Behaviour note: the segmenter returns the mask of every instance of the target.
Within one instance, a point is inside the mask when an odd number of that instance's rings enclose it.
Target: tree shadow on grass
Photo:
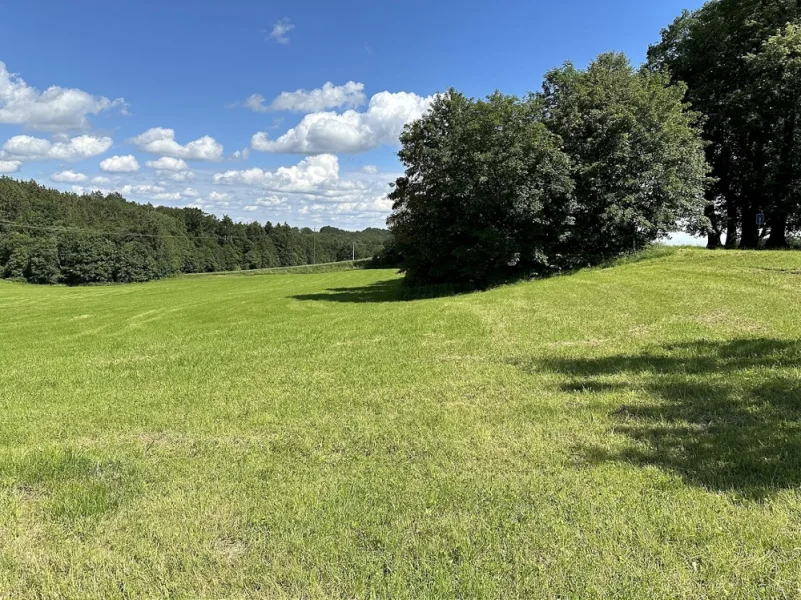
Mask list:
[[[367,286],[355,287],[331,288],[319,293],[293,295],[293,299],[305,301],[323,301],[353,303],[371,303],[400,302],[456,296],[516,283],[544,279],[556,276],[568,276],[581,272],[581,268],[558,272],[538,274],[530,272],[525,272],[499,278],[491,283],[483,286],[467,283],[445,283],[426,285],[408,285],[404,279],[398,278],[377,282]],[[609,268],[626,264],[665,259],[677,253],[676,248],[655,246],[594,265],[595,267]]]
[[[331,288],[319,293],[293,295],[292,299],[307,301],[327,301],[334,302],[367,303],[396,302],[401,300],[402,279],[392,279],[374,283],[367,286],[353,287]]]
[[[447,284],[424,286],[407,286],[403,279],[398,278],[377,282],[367,286],[355,287],[331,288],[319,293],[293,295],[293,299],[307,301],[323,301],[353,303],[369,303],[402,302],[452,296],[475,291],[475,288],[461,285]]]
[[[727,342],[702,341],[661,347],[638,354],[613,356],[604,358],[560,358],[516,363],[520,368],[550,371],[570,376],[572,381],[559,387],[566,393],[612,393],[631,390],[641,398],[612,412],[614,432],[628,436],[634,442],[619,453],[592,446],[580,448],[589,462],[624,461],[639,465],[651,465],[678,473],[687,482],[712,490],[734,492],[745,497],[760,499],[782,490],[801,486],[801,379],[797,373],[801,363],[801,342],[766,339],[747,339]],[[613,383],[604,380],[612,377],[618,380]]]

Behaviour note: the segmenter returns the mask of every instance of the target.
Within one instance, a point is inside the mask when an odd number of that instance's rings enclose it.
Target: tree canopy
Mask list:
[[[429,114],[408,127],[401,137],[403,148],[398,155],[407,167],[406,176],[399,179],[390,197],[395,202],[389,225],[401,249],[408,278],[414,282],[489,281],[523,268],[547,268],[554,258],[550,250],[559,245],[569,226],[573,186],[568,158],[559,148],[559,141],[542,123],[538,102],[524,102],[496,93],[485,101],[471,100],[452,90],[436,100]]]
[[[542,274],[598,261],[651,242],[684,225],[698,227],[703,218],[706,165],[696,115],[683,103],[684,87],[671,84],[663,73],[634,69],[623,55],[606,53],[582,70],[568,64],[547,74],[542,92],[521,99],[496,93],[484,100],[469,99],[452,90],[436,99],[430,112],[403,131],[399,156],[406,168],[390,196],[394,203],[389,226],[399,246],[405,270],[412,283],[460,282],[483,286],[508,277],[532,273]]]
[[[718,247],[725,232],[728,247],[756,248],[769,231],[766,246],[781,247],[787,243],[787,234],[801,226],[801,150],[798,114],[801,109],[801,3],[796,0],[716,0],[693,12],[685,12],[663,31],[661,41],[649,50],[648,68],[667,71],[674,81],[687,83],[687,101],[705,116],[704,137],[709,142],[706,153],[715,181],[708,189],[706,210],[710,222],[698,232],[709,234],[709,247]],[[757,216],[761,212],[767,216],[767,229],[758,228]]]

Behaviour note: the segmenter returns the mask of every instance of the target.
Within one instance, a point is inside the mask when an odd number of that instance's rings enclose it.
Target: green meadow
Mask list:
[[[403,301],[400,276],[390,269],[261,276],[211,275],[116,286],[52,287],[0,281],[0,598],[797,598],[801,593],[801,253],[656,249],[614,266],[451,297]]]

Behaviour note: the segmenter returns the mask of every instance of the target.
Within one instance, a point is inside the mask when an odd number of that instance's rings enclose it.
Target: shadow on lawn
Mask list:
[[[546,278],[556,276],[568,276],[581,272],[581,268],[557,273],[544,274],[539,276],[533,273],[520,273],[505,279],[499,279],[491,285],[480,287],[472,284],[448,283],[417,286],[407,285],[404,279],[398,278],[377,282],[367,286],[359,287],[332,288],[320,293],[295,295],[291,298],[304,301],[324,301],[354,303],[372,303],[399,302],[455,296],[509,284]],[[596,267],[609,268],[623,265],[665,259],[676,254],[678,250],[673,247],[654,246],[600,263]]]
[[[586,459],[593,462],[625,460],[634,464],[655,466],[676,472],[688,482],[711,490],[729,491],[757,499],[801,484],[801,380],[796,372],[801,365],[801,342],[766,339],[747,339],[727,342],[700,341],[663,347],[639,354],[598,358],[552,359],[517,365],[524,370],[546,370],[570,376],[572,380],[559,388],[566,393],[642,391],[643,402],[622,406],[609,415],[616,421],[614,432],[628,435],[635,443],[618,453],[595,447],[582,448]],[[609,376],[626,377],[623,383],[603,381]]]
[[[332,288],[320,293],[293,295],[293,299],[306,301],[310,300],[352,303],[370,303],[401,302],[424,299],[446,297],[475,291],[475,288],[461,285],[445,284],[425,286],[407,286],[403,279],[397,278],[378,282],[366,286],[358,287]]]
[[[293,299],[306,301],[325,301],[358,303],[377,302],[375,303],[401,301],[402,279],[397,279],[376,282],[368,286],[356,287],[332,288],[319,293],[293,295]]]

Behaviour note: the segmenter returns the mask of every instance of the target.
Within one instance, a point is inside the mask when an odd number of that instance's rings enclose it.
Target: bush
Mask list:
[[[138,242],[128,242],[122,246],[115,268],[115,273],[114,277],[115,281],[124,283],[139,282],[147,281],[158,277],[156,261],[152,257],[145,246]]]
[[[3,260],[2,276],[6,278],[20,278],[24,277],[30,260],[30,249],[33,243],[32,239],[26,235],[17,233],[9,236],[0,243],[0,256]]]
[[[58,247],[53,239],[46,238],[38,240],[31,246],[27,268],[25,274],[29,282],[44,284],[51,284],[56,283],[60,279],[61,273],[58,254]]]
[[[71,285],[81,284],[109,282],[113,281],[115,245],[103,237],[84,233],[63,233],[59,243],[59,260],[61,267],[61,281]]]

